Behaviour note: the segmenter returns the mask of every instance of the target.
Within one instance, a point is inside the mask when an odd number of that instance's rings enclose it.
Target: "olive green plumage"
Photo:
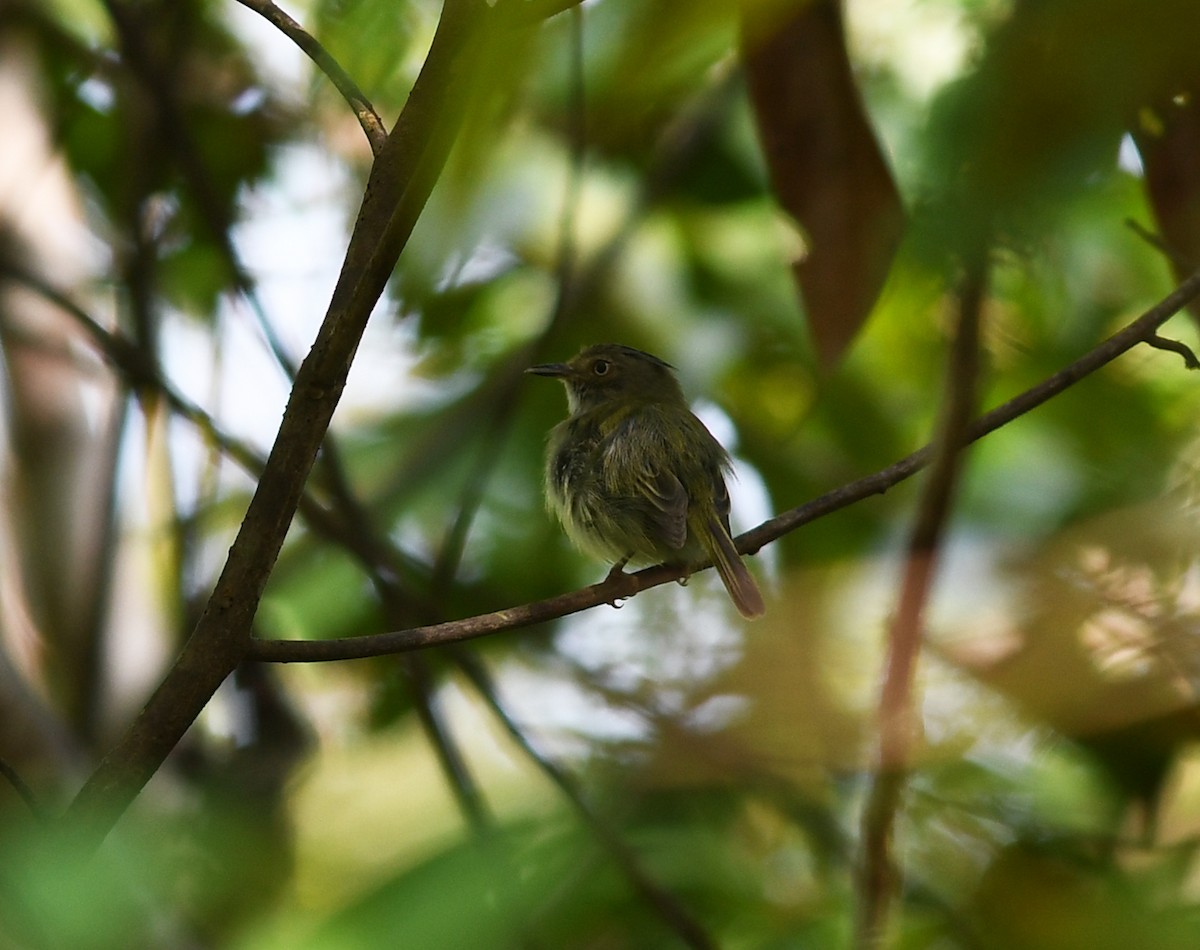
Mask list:
[[[762,596],[732,543],[729,528],[729,496],[723,479],[730,469],[730,457],[688,407],[670,365],[650,354],[615,343],[588,347],[568,363],[545,364],[529,368],[530,373],[559,379],[566,387],[569,417],[550,432],[546,474],[546,501],[572,541],[585,552],[622,566],[629,560],[691,564],[711,559],[736,607],[748,619],[764,612]]]

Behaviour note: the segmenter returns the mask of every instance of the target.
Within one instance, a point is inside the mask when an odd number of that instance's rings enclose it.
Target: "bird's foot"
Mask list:
[[[619,578],[625,576],[624,568],[628,563],[633,554],[628,554],[614,564],[606,576],[605,583],[613,583]]]
[[[612,566],[605,578],[604,585],[608,586],[621,584],[621,581],[628,576],[624,571],[624,568],[631,558],[633,554],[628,554]],[[606,602],[615,609],[619,609],[623,605],[618,602],[632,595],[626,595],[617,595]]]

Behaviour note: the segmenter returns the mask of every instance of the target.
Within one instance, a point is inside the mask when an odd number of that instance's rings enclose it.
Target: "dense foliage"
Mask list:
[[[591,0],[303,0],[288,10],[364,97],[357,109],[252,0],[0,0],[0,339],[4,360],[4,496],[0,574],[0,947],[817,947],[865,945],[1023,948],[1194,947],[1200,939],[1200,567],[1195,495],[1197,397],[1187,315],[1059,394],[954,454],[954,398],[981,412],[1040,384],[1165,296],[1200,263],[1200,4],[1184,0]],[[220,641],[234,673],[174,674],[201,714],[134,719],[194,630],[239,629],[214,590],[251,500],[291,514],[267,461],[290,395],[296,419],[341,387],[292,385],[342,281],[370,271],[374,247],[400,254],[355,355],[346,387],[280,554],[250,552],[270,578],[240,601],[258,639],[333,640],[453,621],[547,598],[602,580],[607,567],[575,554],[542,505],[544,434],[565,412],[560,388],[522,372],[593,342],[622,341],[670,360],[703,419],[736,457],[735,532],[864,477],[935,441],[934,468],[785,533],[748,560],[768,595],[764,620],[742,624],[710,571],[546,623],[402,654],[328,663],[243,663],[246,640]],[[883,658],[913,615],[922,638],[899,763],[878,746]],[[368,235],[371,197],[421,213],[409,238],[393,230],[342,263],[354,225]],[[456,9],[466,40],[443,31],[450,65],[419,89],[439,19]],[[900,593],[926,563],[937,568],[911,616]]]

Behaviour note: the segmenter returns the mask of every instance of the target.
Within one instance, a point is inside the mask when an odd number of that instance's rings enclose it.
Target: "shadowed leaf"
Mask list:
[[[804,230],[809,252],[793,265],[816,350],[826,366],[839,358],[865,321],[885,281],[905,220],[898,190],[869,123],[851,73],[839,4],[834,0],[813,0],[778,9],[778,5],[742,4],[742,46],[753,107],[774,190],[781,205]]]
[[[1178,276],[1189,272],[1200,262],[1200,100],[1200,79],[1186,92],[1182,92],[1157,108],[1144,108],[1134,129],[1134,136],[1143,161],[1146,192],[1158,226],[1172,259],[1173,269]]]

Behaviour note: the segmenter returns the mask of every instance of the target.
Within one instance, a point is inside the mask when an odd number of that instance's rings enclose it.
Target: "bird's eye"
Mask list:
[[[599,376],[603,376],[607,374],[610,368],[610,363],[602,359],[594,361],[592,368],[595,375]]]

